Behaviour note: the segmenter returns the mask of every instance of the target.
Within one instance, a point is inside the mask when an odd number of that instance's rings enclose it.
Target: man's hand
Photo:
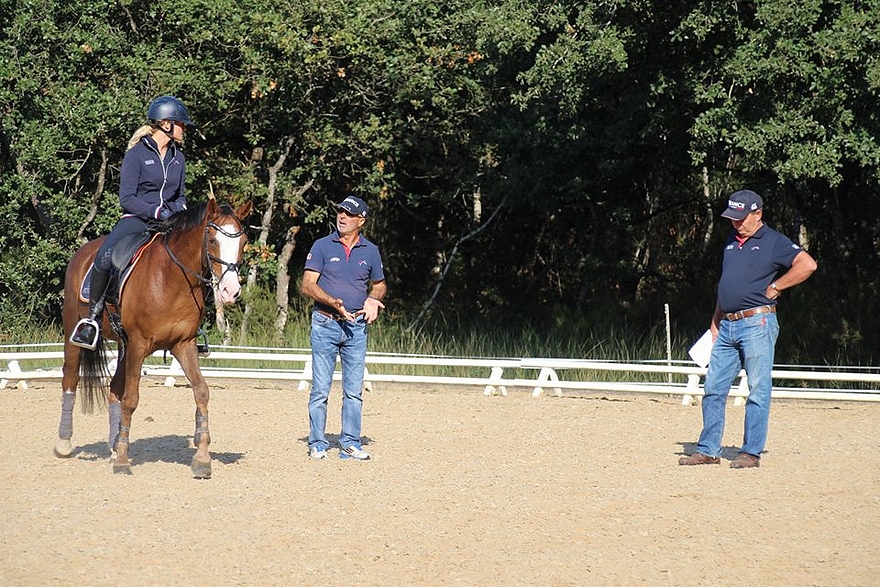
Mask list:
[[[373,297],[368,297],[364,303],[364,308],[356,313],[363,315],[368,324],[371,324],[378,316],[379,308],[385,308],[384,303],[378,299]]]

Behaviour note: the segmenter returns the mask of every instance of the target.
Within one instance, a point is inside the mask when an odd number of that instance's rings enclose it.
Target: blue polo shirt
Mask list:
[[[332,297],[342,299],[346,309],[351,312],[362,309],[371,283],[385,280],[380,253],[377,246],[360,234],[358,242],[348,251],[339,239],[338,230],[329,235],[315,241],[306,259],[305,269],[320,273],[317,284]],[[332,313],[337,310],[316,302],[316,308]]]
[[[765,290],[777,277],[781,270],[789,268],[797,254],[801,252],[802,248],[783,235],[764,224],[757,232],[741,244],[736,237],[737,233],[734,229],[728,236],[724,249],[721,278],[718,285],[717,294],[718,302],[722,312],[729,313],[764,305],[776,305],[776,301],[765,297]]]

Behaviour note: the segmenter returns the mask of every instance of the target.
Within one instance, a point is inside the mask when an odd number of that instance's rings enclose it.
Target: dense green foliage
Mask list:
[[[767,222],[805,245],[820,264],[818,273],[782,299],[780,361],[872,363],[880,346],[875,317],[880,309],[880,200],[877,196],[880,149],[876,104],[880,87],[880,0],[858,2],[760,0],[753,2],[610,0],[595,2],[312,0],[294,3],[265,0],[96,1],[0,0],[0,334],[58,321],[65,264],[77,245],[107,231],[118,218],[118,171],[127,141],[155,95],[173,93],[186,103],[199,128],[187,136],[188,196],[255,203],[254,226],[275,197],[266,243],[276,253],[294,225],[300,228],[289,269],[296,278],[310,243],[329,229],[330,203],[351,191],[368,199],[373,209],[367,235],[383,249],[390,288],[388,320],[434,332],[486,331],[626,333],[637,341],[663,323],[663,303],[669,303],[680,346],[696,338],[709,323],[726,223],[717,217],[730,192],[748,185],[765,196]],[[260,292],[271,292],[275,274],[266,266],[249,299],[264,315],[253,323],[271,330],[274,302],[259,303]],[[291,287],[293,311],[305,309]]]

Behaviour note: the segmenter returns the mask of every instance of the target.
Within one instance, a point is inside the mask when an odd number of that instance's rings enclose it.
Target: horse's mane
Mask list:
[[[186,231],[192,229],[201,225],[206,213],[206,203],[198,203],[170,217],[163,226],[163,232],[169,232]]]
[[[163,232],[173,233],[178,231],[183,232],[201,226],[205,218],[208,203],[200,202],[172,216],[163,224],[162,229]],[[220,215],[227,216],[235,216],[235,210],[228,204],[223,203],[218,206]]]

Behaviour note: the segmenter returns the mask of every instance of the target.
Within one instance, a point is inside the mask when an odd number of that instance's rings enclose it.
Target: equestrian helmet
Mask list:
[[[173,96],[167,95],[158,97],[152,101],[147,111],[147,118],[151,123],[156,124],[163,120],[179,121],[187,125],[194,126],[189,116],[187,109],[180,100]]]

